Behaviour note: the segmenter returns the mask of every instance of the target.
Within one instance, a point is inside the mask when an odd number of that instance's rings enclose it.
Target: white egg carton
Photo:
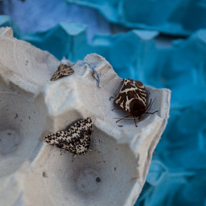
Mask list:
[[[26,42],[15,39],[11,28],[0,28],[0,158],[0,205],[9,206],[15,205],[28,206],[54,206],[58,205],[77,206],[89,205],[94,206],[133,206],[138,197],[144,184],[154,150],[166,125],[169,116],[170,98],[170,91],[166,89],[157,89],[146,86],[151,99],[157,98],[149,111],[159,110],[157,113],[146,115],[135,127],[134,120],[123,120],[117,123],[115,118],[123,117],[128,114],[122,110],[111,110],[118,107],[114,102],[114,98],[118,93],[123,80],[117,76],[110,64],[102,57],[96,54],[88,54],[83,61],[79,61],[73,66],[74,74],[52,82],[50,79],[60,63],[54,56],[33,46]],[[91,138],[90,150],[84,155],[80,155],[75,158],[68,152],[63,152],[58,148],[45,143],[42,139],[47,135],[65,129],[74,122],[87,117],[91,117],[93,121],[93,132]]]

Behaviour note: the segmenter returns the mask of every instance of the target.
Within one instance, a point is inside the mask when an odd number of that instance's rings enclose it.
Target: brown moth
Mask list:
[[[156,111],[152,113],[148,113],[148,111],[154,102],[156,100],[152,101],[150,98],[150,102],[147,108],[147,96],[146,92],[145,87],[141,81],[138,81],[130,79],[123,79],[123,83],[117,96],[114,101],[114,102],[127,112],[129,115],[122,118],[117,121],[117,122],[123,119],[134,119],[136,127],[137,127],[136,122],[136,118],[138,118],[140,120],[146,113],[149,114],[153,114],[158,111]],[[135,118],[126,118],[129,117],[132,116]]]
[[[74,72],[74,70],[70,67],[74,65],[75,64],[73,64],[69,66],[65,64],[60,64],[57,71],[54,73],[50,80],[50,81],[54,81],[60,79],[60,78],[72,75]]]

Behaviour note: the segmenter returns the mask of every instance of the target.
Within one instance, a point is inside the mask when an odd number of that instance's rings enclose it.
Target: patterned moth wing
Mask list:
[[[47,136],[44,139],[47,143],[58,147],[66,150],[72,153],[79,155],[84,155],[87,151],[90,145],[90,138],[92,131],[92,125],[93,123],[91,118],[89,116],[88,118],[80,120],[77,122],[67,130],[58,132]]]
[[[147,98],[145,87],[141,81],[138,81],[130,79],[123,79],[123,83],[117,96],[114,101],[114,102],[127,112],[128,114],[138,118],[140,119],[145,112],[147,108],[147,102],[146,98]]]
[[[60,64],[57,71],[54,73],[50,80],[50,81],[54,81],[60,79],[60,78],[72,75],[74,72],[74,70],[70,67],[73,65],[69,66],[65,64]]]

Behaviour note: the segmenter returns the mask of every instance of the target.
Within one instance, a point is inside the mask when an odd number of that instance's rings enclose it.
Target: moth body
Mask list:
[[[130,115],[141,118],[141,117],[145,112],[147,108],[147,97],[145,87],[141,81],[138,81],[130,79],[123,79],[123,83],[117,96],[114,101],[114,102],[127,112]]]
[[[50,81],[54,81],[60,79],[60,78],[72,75],[74,72],[74,71],[71,66],[73,65],[71,65],[69,66],[65,64],[60,64],[58,67],[58,69],[52,76],[50,80]]]

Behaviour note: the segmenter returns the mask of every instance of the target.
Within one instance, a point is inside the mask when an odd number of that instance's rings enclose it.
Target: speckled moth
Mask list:
[[[44,137],[45,142],[46,142],[51,145],[53,145],[66,150],[76,155],[84,155],[87,151],[90,145],[90,138],[92,131],[92,125],[93,123],[91,118],[89,116],[88,118],[80,120],[77,122],[67,130],[58,132]]]
[[[50,81],[54,81],[60,79],[60,78],[72,75],[74,73],[74,69],[73,71],[72,66],[75,64],[73,64],[69,66],[65,64],[60,64],[58,67],[58,69],[52,76],[50,80]]]

